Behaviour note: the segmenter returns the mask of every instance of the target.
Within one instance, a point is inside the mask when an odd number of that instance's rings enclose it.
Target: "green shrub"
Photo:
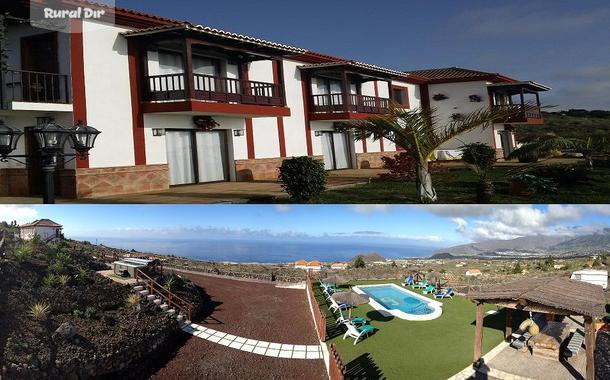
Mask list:
[[[461,147],[462,155],[462,159],[477,175],[480,181],[485,181],[487,176],[488,171],[492,168],[496,161],[496,150],[487,144],[480,143],[475,143],[467,144]]]
[[[538,177],[547,178],[552,180],[558,184],[563,186],[581,183],[587,180],[590,172],[586,170],[584,166],[574,165],[549,165],[547,166],[541,166],[528,170],[528,173]]]
[[[539,177],[528,173],[520,173],[510,178],[511,180],[520,182],[524,184],[527,188],[530,193],[536,193],[540,192],[553,193],[557,192],[557,188],[555,182],[548,178]]]
[[[354,262],[354,267],[357,268],[364,268],[366,264],[363,258],[359,256],[359,257],[356,258]]]
[[[302,203],[306,203],[311,201],[321,194],[326,188],[326,184],[327,174],[324,167],[324,163],[310,157],[304,156],[284,160],[279,170],[279,179],[282,184],[282,188],[290,197],[294,201]]]

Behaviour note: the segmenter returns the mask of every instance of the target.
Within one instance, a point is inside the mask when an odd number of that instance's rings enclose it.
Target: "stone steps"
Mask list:
[[[152,294],[142,285],[136,285],[132,287],[135,292],[142,297],[145,297],[147,301],[152,303],[158,307],[164,312],[171,315],[175,316],[177,321],[182,325],[191,323],[184,314],[172,308],[160,297],[158,295]]]

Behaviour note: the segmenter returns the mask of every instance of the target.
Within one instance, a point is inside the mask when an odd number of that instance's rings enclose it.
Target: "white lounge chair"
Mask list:
[[[329,308],[332,312],[336,312],[338,310],[344,309],[344,310],[348,308],[348,305],[343,303],[342,304],[338,304],[332,297],[328,298],[330,299],[331,304]]]
[[[340,308],[339,311],[339,317],[336,322],[338,324],[352,324],[357,326],[361,325],[365,325],[368,321],[364,318],[360,317],[352,317],[350,321],[350,319],[345,317],[342,312]]]
[[[355,338],[354,345],[359,341],[362,337],[374,332],[375,328],[371,325],[365,325],[357,327],[350,323],[345,324],[347,330],[343,337],[345,340],[348,336],[354,338]]]

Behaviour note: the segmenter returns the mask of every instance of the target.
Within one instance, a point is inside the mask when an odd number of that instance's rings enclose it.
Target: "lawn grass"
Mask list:
[[[472,363],[473,355],[475,307],[471,301],[459,296],[450,299],[440,300],[443,304],[443,315],[437,319],[430,321],[408,321],[392,317],[384,317],[367,304],[354,309],[352,315],[367,318],[378,330],[375,334],[353,345],[353,338],[342,339],[344,327],[335,326],[335,318],[327,308],[319,288],[314,284],[317,290],[316,297],[323,311],[327,313],[327,327],[330,338],[328,344],[335,343],[343,361],[347,364],[348,378],[427,379],[445,379],[459,372]],[[486,353],[502,341],[505,319],[504,312],[493,315],[486,315],[484,321],[483,353]],[[392,280],[355,282],[350,285],[381,283],[388,283]],[[486,306],[486,311],[496,309],[492,306]]]
[[[603,167],[597,168],[589,174],[589,178],[583,182],[558,187],[558,191],[554,193],[543,193],[526,196],[513,196],[509,194],[510,176],[516,168],[507,166],[497,166],[490,172],[490,178],[495,186],[495,194],[490,203],[519,203],[528,204],[539,203],[543,204],[558,203],[610,203],[610,168]],[[397,182],[376,180],[370,183],[347,188],[326,191],[318,198],[317,203],[339,204],[360,203],[378,204],[395,203],[417,203],[415,182]],[[456,168],[447,173],[433,174],[433,182],[438,194],[438,203],[476,203],[475,188],[477,179],[473,172],[466,168]]]

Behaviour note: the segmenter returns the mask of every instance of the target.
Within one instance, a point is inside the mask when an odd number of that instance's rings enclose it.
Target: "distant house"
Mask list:
[[[346,263],[334,263],[331,265],[331,269],[338,270],[343,270],[347,269],[348,264]]]
[[[308,262],[305,260],[301,259],[296,261],[294,267],[296,269],[300,269],[314,272],[321,271],[322,267],[322,265],[320,261],[315,260]]]
[[[322,265],[320,261],[315,260],[307,263],[307,270],[311,272],[317,272],[321,271],[322,267]]]
[[[604,270],[595,270],[587,269],[585,270],[581,270],[573,272],[570,279],[586,282],[592,284],[601,286],[605,289],[607,289],[608,281],[608,271]]]
[[[296,261],[294,267],[296,269],[300,269],[307,270],[307,264],[308,264],[306,260],[301,259]]]
[[[25,224],[20,226],[20,238],[24,240],[30,240],[37,235],[44,240],[53,240],[62,238],[62,234],[63,226],[49,219],[40,219],[33,222]]]
[[[468,269],[465,274],[467,278],[468,277],[474,277],[482,275],[482,274],[481,270],[477,269]]]

